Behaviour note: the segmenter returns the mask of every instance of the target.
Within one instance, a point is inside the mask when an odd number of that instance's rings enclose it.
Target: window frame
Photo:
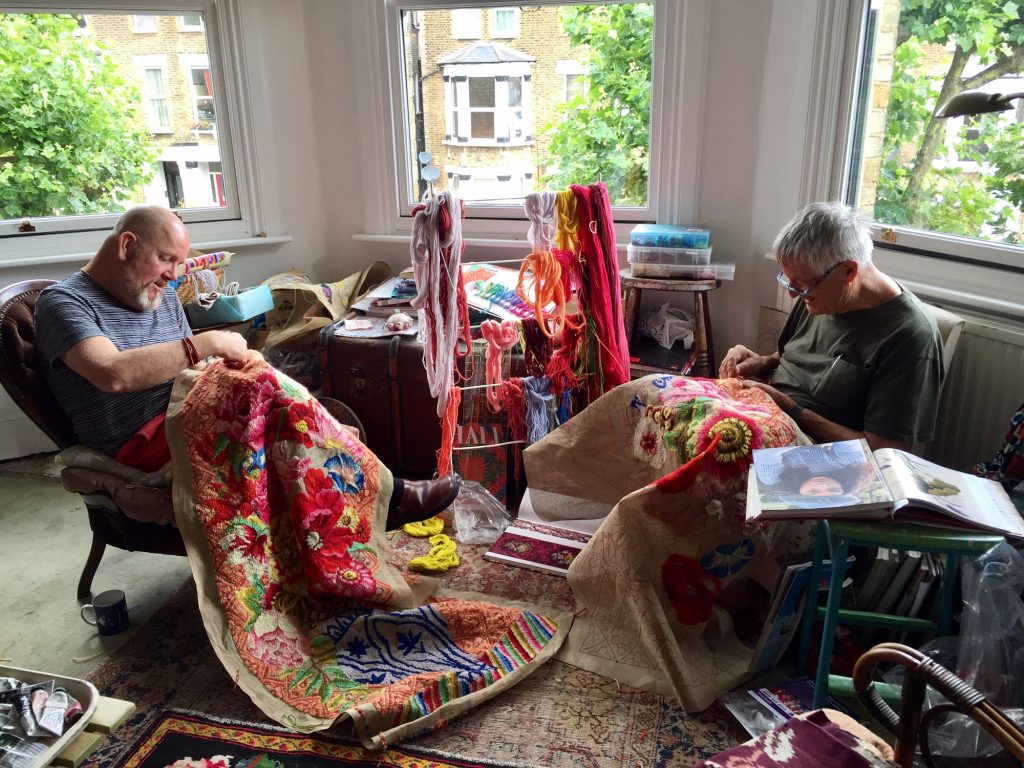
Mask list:
[[[199,24],[190,24],[186,22],[186,16],[195,14],[178,14],[178,28],[179,32],[205,32],[205,25],[202,14],[200,16]]]
[[[507,62],[502,64],[478,65],[457,64],[443,65],[441,72],[446,85],[444,89],[446,135],[442,143],[453,146],[482,147],[512,147],[527,146],[533,143],[533,137],[525,131],[520,139],[510,136],[504,141],[499,133],[499,126],[512,127],[515,113],[521,113],[520,121],[528,125],[532,114],[531,106],[532,92],[530,85],[531,63]],[[493,86],[493,106],[473,106],[471,98],[472,90],[470,80],[489,80]],[[488,138],[474,136],[472,124],[474,114],[491,113],[493,122],[492,136]],[[511,105],[507,83],[512,78],[520,79],[520,105]],[[468,127],[468,133],[465,137],[458,131],[465,123]]]
[[[132,15],[135,10],[158,15],[177,16],[184,10],[203,14],[208,59],[216,101],[218,142],[227,206],[176,210],[189,228],[192,243],[243,243],[253,238],[265,236],[265,213],[262,193],[257,182],[256,139],[251,104],[249,78],[255,75],[246,69],[243,26],[244,0],[176,0],[173,4],[159,0],[133,0],[130,5],[124,0],[76,0],[57,7],[45,0],[8,0],[4,10],[17,13],[66,13]],[[0,267],[65,261],[92,254],[102,233],[110,230],[120,213],[57,217],[29,218],[33,231],[19,232],[25,219],[0,221]]]
[[[637,221],[692,223],[699,222],[698,195],[705,76],[711,0],[647,0],[654,5],[654,35],[652,59],[652,101],[650,127],[650,153],[647,207],[613,208],[620,237]],[[411,158],[406,129],[409,122],[403,68],[402,11],[440,10],[457,6],[452,0],[385,0],[374,5],[372,54],[379,64],[376,82],[385,98],[365,101],[368,118],[361,138],[374,147],[373,158],[381,174],[374,203],[368,207],[365,222],[366,233],[381,235],[407,235],[411,230],[412,205],[405,202],[406,189],[411,189]],[[468,237],[497,244],[522,237],[525,215],[521,207],[474,204],[467,206],[463,232]],[[579,0],[537,0],[516,6],[588,4]]]
[[[132,34],[155,34],[159,31],[156,28],[156,20],[154,14],[131,14]],[[147,24],[140,24],[140,19],[148,19],[151,21]]]
[[[520,9],[517,7],[499,7],[488,9],[488,37],[491,39],[507,39],[517,37],[520,33]],[[512,27],[510,31],[506,32],[498,32],[498,13],[512,13]]]
[[[482,39],[483,33],[483,16],[477,8],[459,8],[452,8],[451,21],[451,33],[453,39],[462,40],[478,40]],[[476,15],[474,23],[469,23],[467,13],[476,9]]]
[[[837,29],[844,24],[848,25],[845,44],[834,51],[835,60],[831,64],[832,71],[842,75],[819,87],[817,95],[827,101],[838,102],[833,137],[837,157],[829,163],[820,155],[814,159],[812,174],[818,176],[818,183],[810,186],[828,192],[828,198],[819,194],[802,200],[807,203],[815,199],[843,199],[850,201],[846,192],[851,177],[857,170],[853,167],[854,149],[857,141],[855,119],[855,102],[865,69],[866,35],[869,26],[870,0],[855,0],[848,8],[836,4],[826,4],[819,19],[819,28]],[[870,221],[869,227],[875,248],[909,256],[1001,270],[1024,274],[1024,246],[1016,246],[898,225]],[[823,47],[822,39],[817,37],[818,46]],[[827,70],[823,70],[821,76],[827,77]]]
[[[173,134],[174,130],[173,112],[167,93],[167,59],[166,54],[145,54],[133,56],[133,67],[139,74],[140,91],[146,104],[147,119],[150,133],[156,135]],[[153,96],[147,74],[150,70],[159,72],[163,93],[159,96]],[[167,124],[162,126],[155,117],[152,103],[160,99],[166,104]]]

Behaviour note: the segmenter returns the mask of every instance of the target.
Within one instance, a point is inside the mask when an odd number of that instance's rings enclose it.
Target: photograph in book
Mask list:
[[[719,701],[737,720],[744,729],[752,736],[758,736],[784,723],[792,717],[812,711],[815,684],[813,680],[805,677],[775,685],[746,691],[735,690],[721,697]],[[833,696],[827,696],[825,706],[851,716],[852,712]]]
[[[994,481],[939,466],[904,451],[888,448],[870,452],[865,439],[790,448],[754,450],[753,469],[748,476],[747,519],[882,519],[888,517],[897,521],[982,530],[1024,539],[1024,522],[1001,485]]]

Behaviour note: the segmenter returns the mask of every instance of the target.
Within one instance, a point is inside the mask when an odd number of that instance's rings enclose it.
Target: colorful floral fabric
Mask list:
[[[808,442],[764,392],[732,380],[716,381],[667,376],[654,376],[624,384],[600,398],[566,424],[523,453],[530,489],[603,503],[612,507],[594,536],[572,563],[568,575],[579,609],[562,658],[572,664],[679,700],[688,711],[703,710],[719,695],[745,679],[753,650],[739,638],[758,634],[751,621],[747,594],[757,584],[770,593],[781,571],[780,560],[809,547],[808,525],[745,523],[745,490],[753,449]],[[557,519],[562,509],[540,509],[533,507],[542,518]],[[572,510],[571,497],[556,506]]]
[[[549,657],[562,639],[557,629],[563,618],[512,607],[437,595],[436,581],[394,569],[384,528],[393,483],[389,470],[348,431],[340,427],[307,391],[254,356],[238,371],[217,362],[200,375],[190,371],[179,377],[168,413],[174,468],[175,509],[201,593],[201,605],[210,637],[222,661],[260,708],[287,727],[310,731],[325,728],[340,718],[349,722],[368,746],[377,746],[444,720],[509,685],[532,669],[531,662]]]

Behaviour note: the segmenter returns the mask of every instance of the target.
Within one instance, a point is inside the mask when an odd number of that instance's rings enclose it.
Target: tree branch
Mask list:
[[[1014,45],[1010,55],[1000,59],[990,66],[973,76],[962,81],[962,85],[965,90],[975,89],[1005,75],[1020,72],[1024,67],[1024,46]]]

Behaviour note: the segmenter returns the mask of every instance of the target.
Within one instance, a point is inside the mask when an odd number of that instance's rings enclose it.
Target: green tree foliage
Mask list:
[[[560,115],[545,130],[549,133],[551,162],[558,168],[543,179],[551,187],[563,187],[571,183],[590,183],[602,180],[607,185],[612,203],[618,205],[641,205],[647,202],[648,161],[651,91],[651,56],[653,40],[653,6],[647,3],[597,6],[571,6],[561,9],[562,27],[574,47],[579,47],[581,60],[588,68],[585,92],[566,103]]]
[[[37,14],[0,14],[0,219],[120,211],[119,201],[127,201],[150,178],[152,157],[146,147],[147,133],[137,112],[138,92],[123,80],[101,46],[81,35],[76,17],[41,13]]]
[[[1013,230],[1014,207],[1021,210],[1024,199],[1024,149],[1020,125],[988,114],[974,126],[980,138],[970,138],[964,130],[951,145],[945,144],[946,120],[933,116],[937,107],[963,90],[976,89],[1001,77],[1024,70],[1024,21],[1019,4],[1013,0],[972,0],[966,3],[943,0],[903,0],[900,21],[902,39],[894,54],[894,65],[874,218],[881,222],[909,225],[951,234],[975,236],[984,231],[1013,243],[1021,240]],[[926,43],[953,49],[946,71],[936,80],[927,78],[923,57]],[[969,76],[965,75],[969,61],[980,63],[983,69]]]

